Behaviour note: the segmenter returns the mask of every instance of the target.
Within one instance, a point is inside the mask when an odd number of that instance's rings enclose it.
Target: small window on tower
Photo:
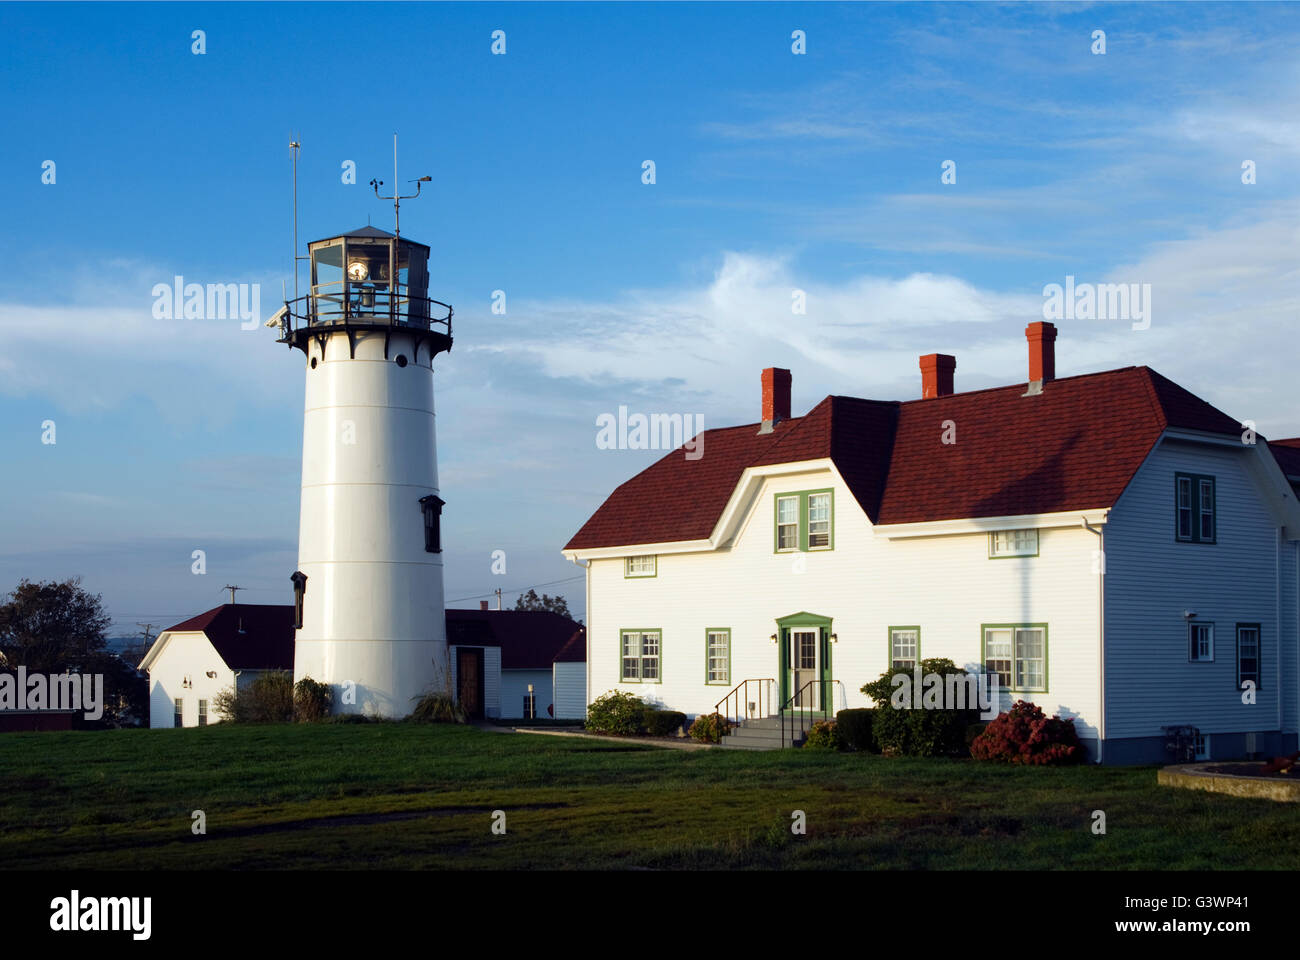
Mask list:
[[[300,571],[296,571],[291,577],[294,590],[294,630],[303,628],[303,619],[305,587],[308,577]]]
[[[446,502],[435,495],[427,495],[419,500],[423,511],[425,539],[425,551],[431,553],[441,553],[440,536],[440,518],[442,508]]]

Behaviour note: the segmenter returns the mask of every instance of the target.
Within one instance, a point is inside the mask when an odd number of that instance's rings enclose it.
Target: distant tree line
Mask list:
[[[16,675],[18,667],[26,667],[26,674],[102,674],[104,678],[104,713],[99,721],[85,721],[89,725],[105,727],[138,726],[148,721],[148,682],[136,669],[136,662],[128,662],[108,649],[106,633],[111,621],[103,609],[102,596],[85,592],[78,577],[63,581],[33,582],[24,578],[0,603],[0,672]]]

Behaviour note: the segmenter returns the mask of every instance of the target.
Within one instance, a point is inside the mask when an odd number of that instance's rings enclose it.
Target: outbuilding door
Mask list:
[[[459,703],[471,719],[482,719],[484,712],[484,652],[482,648],[473,648],[457,647],[457,693]]]

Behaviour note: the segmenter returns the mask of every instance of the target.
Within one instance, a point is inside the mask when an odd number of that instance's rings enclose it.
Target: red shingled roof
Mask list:
[[[1300,437],[1268,441],[1268,445],[1276,460],[1284,473],[1289,477],[1300,477]]]
[[[579,628],[573,634],[565,645],[554,657],[554,662],[585,662],[587,657],[585,628]]]
[[[167,629],[169,632],[196,631],[204,633],[228,667],[234,670],[292,669],[294,649],[293,605],[224,604]]]
[[[574,620],[549,611],[446,609],[448,644],[501,646],[502,669],[548,669],[580,627]]]
[[[577,622],[549,611],[492,611],[449,609],[445,610],[448,644],[502,647],[502,669],[549,669],[559,655],[579,651],[578,660],[585,660],[585,639],[575,647],[574,638],[585,635]],[[293,669],[295,631],[292,605],[225,604],[171,627],[164,632],[197,631],[205,634],[229,668],[236,670]]]
[[[1048,381],[1040,395],[1025,396],[1025,383],[902,403],[829,396],[804,416],[778,424],[772,435],[757,435],[757,424],[704,432],[702,458],[690,461],[677,449],[616,489],[566,546],[566,550],[705,539],[710,536],[745,467],[831,457],[870,521],[879,524],[1045,513],[1112,506],[1165,428],[1173,427],[1219,434],[1239,434],[1241,424],[1148,367],[1131,368]],[[945,421],[953,421],[957,442],[942,444]]]

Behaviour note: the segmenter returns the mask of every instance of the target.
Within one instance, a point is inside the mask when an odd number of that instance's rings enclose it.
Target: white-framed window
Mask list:
[[[177,698],[174,703],[174,727],[178,728],[183,726],[183,698]]]
[[[1208,475],[1176,473],[1175,477],[1176,491],[1176,540],[1187,542],[1212,544],[1216,542],[1216,482],[1213,476]]]
[[[1011,690],[1027,692],[1045,692],[1047,688],[1047,630],[1045,625],[1001,625],[984,627],[984,663],[987,671],[998,675],[1000,685]]]
[[[627,557],[625,561],[625,577],[631,578],[636,577],[655,577],[657,573],[657,559],[655,555]]]
[[[1199,478],[1198,482],[1199,500],[1199,536],[1202,541],[1206,542],[1215,540],[1215,527],[1214,523],[1215,505],[1214,480],[1207,478]]]
[[[205,698],[198,700],[198,726],[204,726],[208,724],[208,702]]]
[[[626,682],[658,682],[660,678],[660,645],[661,635],[659,631],[622,631],[622,680]]]
[[[1260,686],[1260,675],[1261,653],[1260,628],[1258,624],[1240,624],[1236,625],[1238,673],[1238,690],[1245,681],[1253,681],[1257,690]]]
[[[919,654],[919,628],[913,627],[895,627],[890,629],[890,653],[891,669],[898,670],[910,670],[917,665]]]
[[[1188,626],[1189,636],[1189,660],[1198,662],[1203,661],[1210,662],[1214,661],[1214,624],[1209,622],[1190,622]]]
[[[1193,533],[1192,478],[1185,476],[1178,476],[1176,480],[1177,539],[1192,540]]]
[[[830,492],[809,494],[808,499],[808,550],[823,549],[830,547],[831,515],[831,496]]]
[[[708,630],[706,634],[707,655],[707,673],[706,682],[710,684],[730,684],[730,630],[724,629],[717,630]]]
[[[1193,759],[1199,761],[1210,760],[1210,738],[1208,734],[1197,733],[1193,738]]]
[[[1016,530],[992,531],[989,535],[989,557],[1036,556],[1039,550],[1037,529],[1020,529]]]
[[[777,498],[777,551],[797,550],[799,546],[799,496],[783,496]]]

